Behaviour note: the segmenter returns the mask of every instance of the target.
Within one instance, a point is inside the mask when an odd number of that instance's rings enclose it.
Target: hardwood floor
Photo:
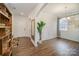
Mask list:
[[[17,38],[19,41],[19,45],[18,46],[13,48],[13,54],[11,55],[16,56],[79,56],[79,43],[77,42],[72,41],[64,39],[57,39],[57,38],[44,41],[44,42],[41,43],[43,44],[38,44],[40,45],[36,48],[34,47],[29,38]]]

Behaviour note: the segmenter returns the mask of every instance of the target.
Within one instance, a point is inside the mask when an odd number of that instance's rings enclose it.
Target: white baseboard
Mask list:
[[[77,42],[79,42],[79,40],[72,39],[61,37],[60,38],[69,40]]]

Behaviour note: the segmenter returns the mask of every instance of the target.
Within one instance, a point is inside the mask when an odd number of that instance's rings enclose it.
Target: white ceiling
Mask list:
[[[12,13],[12,14],[22,16],[28,16],[38,4],[36,3],[6,3],[5,5],[9,8]]]
[[[40,10],[46,13],[52,14],[56,16],[61,17],[67,15],[76,14],[74,13],[79,13],[79,4],[77,3],[49,3],[42,9],[44,10]],[[9,3],[7,4],[6,4],[12,12],[14,15],[28,16],[38,4],[39,3]]]
[[[49,3],[43,10],[44,13],[49,13],[59,17],[61,17],[73,14],[79,13],[79,4],[77,3]]]

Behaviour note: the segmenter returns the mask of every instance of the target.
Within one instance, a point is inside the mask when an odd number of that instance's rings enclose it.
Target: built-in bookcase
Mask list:
[[[6,4],[0,3],[0,55],[11,55],[12,53],[12,48],[11,43],[12,37],[11,39],[12,35],[12,15],[8,9],[5,5]]]

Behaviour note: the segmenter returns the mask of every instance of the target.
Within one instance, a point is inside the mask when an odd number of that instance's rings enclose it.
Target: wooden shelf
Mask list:
[[[12,52],[11,42],[12,38],[11,35],[12,37],[12,15],[9,10],[6,6],[5,4],[1,3],[0,4],[0,55],[2,55],[9,56]]]
[[[1,14],[7,18],[8,19],[10,19],[8,16],[1,11],[0,10],[0,14]]]
[[[5,35],[1,37],[0,38],[1,39],[3,39],[11,34],[11,33],[12,32],[8,33]]]
[[[6,42],[8,43],[12,40],[10,39]]]
[[[9,55],[10,57],[12,53],[12,49],[9,53]]]
[[[13,47],[9,47],[6,49],[5,50],[3,53],[4,57],[6,54],[6,56],[10,56],[12,52],[11,48]]]
[[[11,28],[8,26],[0,26],[0,28]]]
[[[5,26],[0,26],[0,28],[5,28]]]

